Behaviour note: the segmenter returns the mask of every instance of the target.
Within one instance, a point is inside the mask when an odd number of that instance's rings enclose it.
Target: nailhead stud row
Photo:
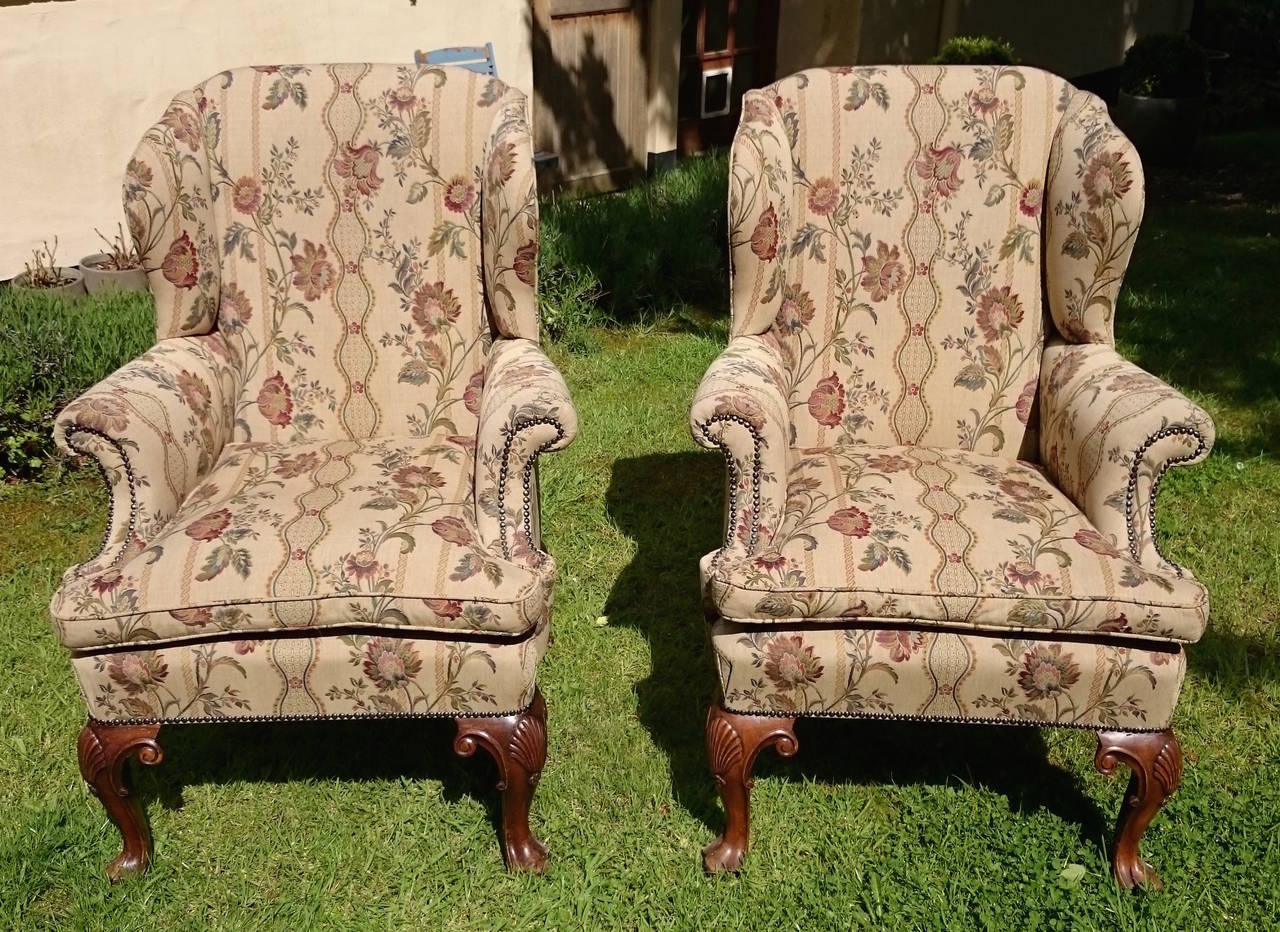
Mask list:
[[[522,511],[525,533],[531,547],[542,548],[533,540],[532,525],[532,501],[531,490],[533,470],[539,456],[564,438],[564,429],[557,419],[545,416],[520,418],[504,428],[504,441],[498,483],[498,516],[501,545],[504,558],[510,559],[510,549],[507,538],[506,501],[506,486],[509,473],[510,452],[515,439],[522,431],[535,426],[545,424],[555,428],[556,435],[536,448],[524,466],[522,480],[524,498]]]
[[[1155,432],[1137,449],[1129,474],[1125,500],[1126,525],[1130,551],[1134,561],[1139,559],[1137,532],[1134,511],[1139,469],[1149,449],[1158,441],[1174,436],[1185,436],[1194,438],[1197,442],[1197,447],[1192,453],[1166,459],[1153,481],[1150,497],[1150,504],[1148,516],[1152,541],[1158,557],[1170,565],[1181,577],[1183,569],[1165,556],[1160,547],[1156,529],[1156,505],[1160,484],[1164,475],[1170,468],[1197,459],[1206,450],[1206,443],[1199,431],[1187,426],[1169,426]]]

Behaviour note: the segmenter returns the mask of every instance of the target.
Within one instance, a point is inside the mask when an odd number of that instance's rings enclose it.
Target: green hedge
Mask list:
[[[7,288],[0,292],[0,479],[26,478],[41,471],[55,452],[51,434],[53,419],[59,409],[80,393],[150,347],[154,341],[154,317],[149,293],[115,293],[72,302],[28,291]]]

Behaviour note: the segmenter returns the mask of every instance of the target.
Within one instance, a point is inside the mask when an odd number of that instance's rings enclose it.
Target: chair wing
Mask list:
[[[1050,310],[1057,329],[1069,342],[1113,343],[1115,305],[1144,211],[1145,195],[1143,170],[1135,148],[1110,119],[1105,104],[1092,93],[1071,89],[1054,137],[1048,169],[1045,245],[1045,282]]]
[[[210,142],[203,94],[198,90],[180,92],[173,100],[158,123],[147,131],[127,165],[123,186],[124,207],[131,236],[141,256],[156,307],[156,331],[159,339],[210,333],[214,329],[218,313],[221,279],[221,254],[208,159]]]

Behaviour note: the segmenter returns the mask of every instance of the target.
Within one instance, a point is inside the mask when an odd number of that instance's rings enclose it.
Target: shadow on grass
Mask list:
[[[1214,692],[1236,701],[1252,694],[1263,680],[1280,680],[1280,645],[1274,636],[1251,637],[1224,630],[1215,624],[1212,617],[1201,639],[1186,648],[1188,667],[1212,683]],[[1268,611],[1266,607],[1259,606],[1259,611]]]
[[[368,782],[414,780],[439,781],[445,801],[453,803],[467,795],[484,803],[497,840],[501,829],[501,798],[496,788],[497,768],[487,753],[480,751],[470,760],[457,757],[451,748],[456,728],[452,719],[375,719],[360,721],[172,724],[163,727],[158,738],[165,757],[157,768],[133,766],[135,791],[144,807],[155,800],[169,810],[182,809],[184,787],[206,784],[311,781]]]
[[[724,822],[706,760],[703,728],[706,710],[715,693],[716,675],[701,605],[697,572],[698,559],[718,545],[722,522],[723,460],[715,453],[688,452],[619,459],[614,465],[606,500],[609,516],[637,545],[636,556],[620,575],[605,605],[612,625],[632,625],[648,639],[654,673],[637,685],[639,718],[669,759],[675,800],[715,833]],[[781,761],[771,754],[762,755],[756,773],[806,777],[834,784],[878,784],[977,785],[1005,795],[1013,811],[1045,809],[1081,826],[1086,837],[1101,841],[1110,834],[1110,821],[1083,792],[1071,774],[1049,763],[1042,733],[1036,728],[806,719],[796,729],[802,752],[792,761]]]

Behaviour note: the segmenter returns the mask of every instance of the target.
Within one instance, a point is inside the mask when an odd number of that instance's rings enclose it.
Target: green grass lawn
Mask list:
[[[1168,552],[1208,582],[1214,611],[1206,638],[1193,648],[1177,724],[1187,756],[1182,788],[1148,832],[1144,849],[1168,883],[1165,892],[1125,894],[1111,881],[1105,849],[1124,786],[1094,774],[1092,735],[1075,731],[802,721],[796,759],[762,758],[753,799],[753,850],[740,877],[704,877],[697,853],[722,823],[705,762],[701,722],[714,687],[711,660],[699,607],[696,561],[721,535],[723,469],[717,455],[695,449],[684,426],[691,392],[726,338],[717,315],[686,314],[664,326],[582,329],[552,347],[582,414],[579,441],[542,465],[545,541],[560,563],[553,645],[539,675],[550,709],[550,755],[534,805],[534,826],[553,851],[544,877],[506,875],[494,833],[497,798],[489,761],[454,759],[448,723],[401,722],[204,726],[166,729],[164,765],[136,780],[156,837],[156,864],[149,876],[111,888],[100,871],[119,838],[79,779],[73,747],[85,710],[44,612],[58,573],[93,550],[105,517],[105,496],[83,473],[0,489],[0,669],[8,671],[0,702],[0,925],[129,928],[281,927],[842,929],[857,926],[904,928],[1271,928],[1280,914],[1280,328],[1274,292],[1280,260],[1280,201],[1271,190],[1236,199],[1238,177],[1188,196],[1175,176],[1153,179],[1153,197],[1118,317],[1123,351],[1189,392],[1218,420],[1219,445],[1206,465],[1169,475],[1158,518]],[[1224,154],[1276,177],[1280,134],[1215,141]]]

